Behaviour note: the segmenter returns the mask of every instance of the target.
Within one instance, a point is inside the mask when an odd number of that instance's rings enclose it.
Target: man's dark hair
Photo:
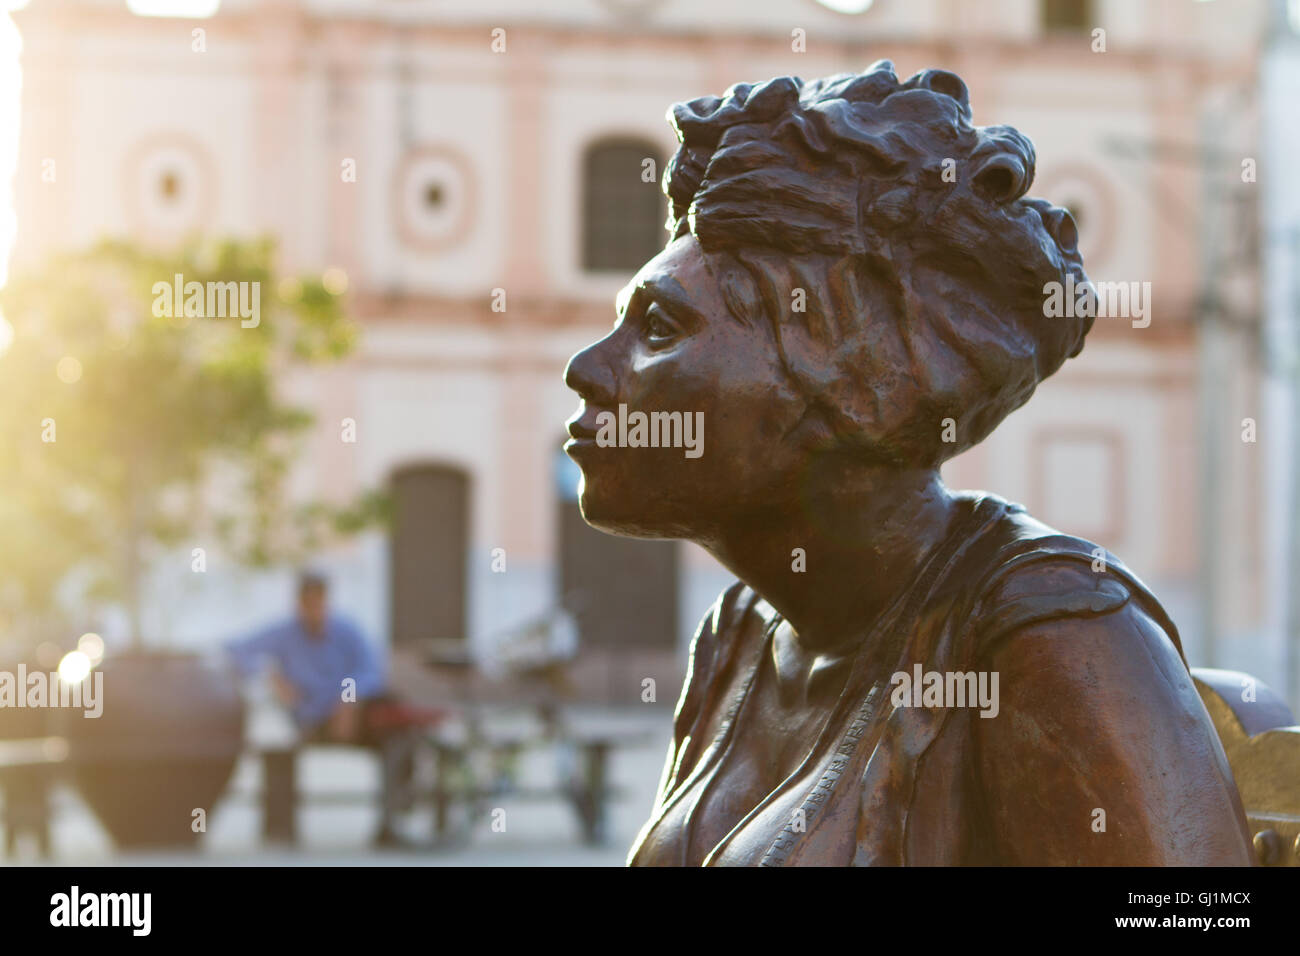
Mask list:
[[[299,572],[297,584],[297,593],[300,598],[313,591],[328,593],[328,580],[321,572],[307,570]]]

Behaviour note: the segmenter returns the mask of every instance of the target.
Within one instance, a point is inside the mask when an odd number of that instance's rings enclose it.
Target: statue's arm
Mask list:
[[[1132,601],[1118,610],[1095,617],[1072,617],[1026,626],[1000,641],[985,657],[984,667],[998,674],[999,709],[996,717],[972,716],[981,821],[998,862],[1016,865],[1251,865],[1253,858],[1241,805],[1221,745],[1184,664],[1159,625]]]

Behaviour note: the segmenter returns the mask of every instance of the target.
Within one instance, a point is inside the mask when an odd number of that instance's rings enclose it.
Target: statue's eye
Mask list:
[[[644,328],[647,339],[656,344],[665,344],[678,336],[679,330],[658,305],[651,305],[645,313]]]

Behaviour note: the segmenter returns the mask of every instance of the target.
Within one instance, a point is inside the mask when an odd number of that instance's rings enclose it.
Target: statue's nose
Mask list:
[[[576,353],[569,361],[564,376],[565,384],[590,404],[613,405],[616,392],[615,377],[608,359],[609,340],[609,336]]]

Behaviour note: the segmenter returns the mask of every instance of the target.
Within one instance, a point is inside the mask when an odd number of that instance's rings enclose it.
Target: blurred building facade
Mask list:
[[[567,356],[611,327],[615,292],[664,239],[658,177],[675,144],[663,114],[670,103],[781,74],[815,77],[892,59],[901,77],[931,66],[954,70],[969,84],[976,123],[1011,123],[1033,138],[1040,158],[1033,193],[1071,208],[1079,222],[1085,263],[1093,280],[1151,283],[1149,325],[1099,318],[1086,348],[983,444],[945,467],[950,486],[988,489],[1025,504],[1040,520],[1106,545],[1154,586],[1183,630],[1189,659],[1267,673],[1276,665],[1265,629],[1263,458],[1241,435],[1243,418],[1261,419],[1254,190],[1241,171],[1258,143],[1257,74],[1267,6],[1245,1],[879,0],[862,15],[838,14],[811,0],[568,0],[537,4],[522,0],[224,0],[216,17],[200,20],[134,17],[116,0],[35,0],[15,18],[24,37],[22,130],[16,184],[18,231],[13,268],[58,246],[87,244],[106,232],[165,243],[188,232],[278,236],[286,269],[344,268],[353,312],[365,326],[361,352],[343,366],[286,380],[285,387],[316,411],[319,425],[296,479],[303,493],[343,497],[367,487],[391,487],[401,519],[393,536],[368,535],[330,556],[341,603],[383,640],[466,637],[477,646],[580,593],[583,650],[593,695],[635,702],[647,676],[671,699],[690,631],[729,576],[693,545],[617,541],[584,528],[573,500],[575,475],[559,450],[575,400],[560,380]],[[178,643],[203,644],[287,608],[287,583],[212,565],[201,581],[184,560],[160,572],[153,629]],[[57,160],[57,183],[41,183],[42,161]],[[356,443],[340,440],[343,419],[356,421]],[[505,572],[493,571],[494,549],[504,549]],[[1221,642],[1209,648],[1206,619]]]

